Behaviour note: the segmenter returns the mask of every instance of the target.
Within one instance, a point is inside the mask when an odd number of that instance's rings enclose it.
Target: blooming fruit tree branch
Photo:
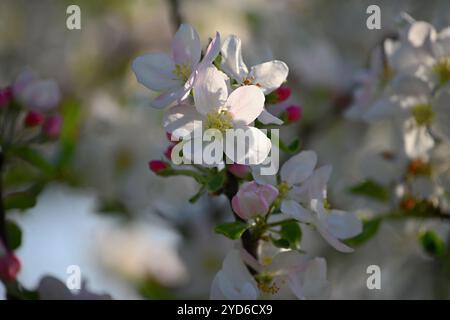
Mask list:
[[[174,37],[171,54],[151,53],[136,58],[132,66],[138,81],[147,88],[160,94],[151,102],[154,107],[165,108],[163,126],[170,142],[162,160],[149,161],[149,168],[159,176],[190,176],[200,184],[199,192],[190,199],[192,203],[205,193],[216,196],[222,194],[228,197],[231,207],[230,221],[216,226],[215,231],[231,239],[242,241],[226,257],[211,286],[211,299],[306,298],[326,297],[329,291],[325,259],[308,255],[302,246],[302,228],[313,228],[335,249],[342,252],[354,251],[343,240],[355,237],[363,230],[360,220],[352,213],[334,208],[327,198],[327,184],[332,171],[330,166],[317,166],[318,160],[315,151],[298,151],[298,140],[288,145],[278,139],[277,129],[301,119],[301,108],[295,105],[285,106],[280,114],[273,114],[273,105],[285,102],[290,96],[290,90],[285,84],[289,69],[283,61],[275,60],[248,67],[243,60],[240,39],[232,34],[222,41],[218,32],[203,52],[197,31],[190,25],[182,24]],[[292,155],[278,171],[279,149]],[[263,170],[273,164],[276,170]]]

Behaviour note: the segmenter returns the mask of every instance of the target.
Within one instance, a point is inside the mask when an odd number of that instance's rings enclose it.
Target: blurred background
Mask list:
[[[172,37],[180,21],[192,24],[199,32],[203,45],[217,30],[224,36],[236,33],[243,41],[244,60],[250,65],[274,58],[285,61],[290,68],[288,82],[294,92],[289,101],[303,106],[303,118],[299,123],[282,130],[289,141],[299,137],[303,148],[317,150],[321,164],[330,163],[334,168],[330,189],[331,197],[340,207],[359,211],[367,206],[360,199],[351,197],[346,190],[371,172],[367,160],[373,148],[390,136],[382,129],[346,120],[342,114],[350,104],[355,75],[368,64],[371,50],[394,31],[401,12],[406,12],[416,19],[429,21],[439,28],[450,24],[450,1],[296,0],[277,1],[261,0],[151,0],[109,1],[1,0],[0,5],[0,88],[10,84],[24,68],[30,68],[45,78],[54,78],[60,84],[64,97],[60,108],[72,107],[64,114],[76,129],[71,141],[61,141],[71,146],[64,175],[47,185],[40,195],[36,206],[24,212],[15,212],[11,215],[23,231],[22,244],[17,254],[22,262],[22,270],[17,279],[27,287],[35,288],[46,275],[65,282],[69,265],[80,265],[85,287],[94,294],[108,294],[117,299],[164,298],[208,298],[211,280],[220,267],[224,256],[234,244],[213,232],[213,226],[229,217],[230,211],[226,198],[205,196],[193,205],[187,201],[198,190],[195,182],[185,177],[162,178],[150,173],[147,164],[150,159],[160,159],[169,143],[161,126],[162,111],[150,108],[148,103],[154,95],[137,83],[130,65],[134,58],[146,52],[169,51]],[[333,299],[441,298],[443,293],[439,264],[421,251],[415,232],[423,225],[410,221],[383,224],[376,237],[349,255],[333,251],[319,238],[305,230],[304,241],[308,250],[327,258]],[[366,268],[372,264],[380,265],[382,272],[382,290],[368,290]],[[368,30],[366,9],[372,3],[381,7],[382,30]],[[81,7],[81,30],[68,30],[66,9],[71,3]]]

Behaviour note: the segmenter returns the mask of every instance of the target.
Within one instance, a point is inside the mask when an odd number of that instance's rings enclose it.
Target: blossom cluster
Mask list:
[[[370,124],[382,121],[390,123],[397,138],[392,149],[383,151],[383,160],[399,169],[390,178],[393,185],[397,206],[401,209],[409,211],[425,206],[429,209],[448,210],[448,186],[450,139],[449,123],[450,106],[450,26],[438,31],[429,23],[415,20],[404,14],[405,22],[394,39],[386,39],[380,48],[376,49],[371,58],[371,68],[358,77],[359,86],[354,95],[355,102],[346,115],[351,119],[362,120]]]
[[[171,143],[164,154],[167,160],[153,160],[148,164],[151,170],[161,176],[187,175],[194,178],[201,186],[198,194],[190,199],[195,202],[205,191],[213,195],[224,194],[229,198],[235,221],[217,225],[215,231],[233,240],[242,239],[242,244],[231,251],[224,260],[222,268],[214,279],[211,290],[211,299],[304,298],[317,298],[327,296],[329,285],[326,275],[326,263],[324,259],[312,257],[304,252],[301,244],[302,228],[313,228],[332,246],[342,252],[354,251],[343,240],[354,237],[362,231],[362,224],[355,214],[333,208],[327,196],[327,184],[332,171],[330,166],[317,166],[317,154],[313,151],[303,151],[299,153],[296,146],[288,147],[281,141],[276,146],[261,128],[285,125],[301,119],[301,108],[294,105],[286,106],[281,114],[273,114],[270,106],[288,100],[291,91],[285,84],[288,74],[288,67],[283,61],[275,60],[248,67],[243,61],[241,40],[232,34],[222,41],[219,33],[211,40],[203,54],[199,36],[192,26],[183,23],[174,37],[171,55],[156,53],[144,54],[133,61],[133,69],[139,82],[149,89],[160,93],[152,102],[152,106],[159,108],[168,107],[163,118],[163,126]],[[188,159],[194,156],[186,146],[190,140],[197,138],[195,129],[211,129],[221,132],[228,130],[243,130],[252,138],[245,151],[245,159],[237,159],[226,151],[219,156],[232,161],[220,166],[195,165],[189,166],[171,164],[175,149]],[[285,162],[278,173],[273,175],[263,175],[260,169],[270,152],[279,149],[295,154]]]

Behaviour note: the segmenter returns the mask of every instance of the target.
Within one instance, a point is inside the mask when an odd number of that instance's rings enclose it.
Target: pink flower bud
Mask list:
[[[235,176],[239,178],[243,178],[247,177],[250,172],[251,171],[249,166],[235,163],[228,166],[228,171],[230,172]]]
[[[26,127],[34,127],[40,125],[44,122],[44,116],[42,113],[35,111],[29,111],[26,116],[24,120],[24,123]]]
[[[168,164],[163,161],[157,160],[152,160],[149,162],[149,166],[150,170],[157,174],[166,169],[169,167]]]
[[[43,131],[46,136],[51,139],[55,139],[59,137],[62,127],[62,123],[63,121],[61,116],[59,115],[53,115],[48,117],[47,118],[43,127]]]
[[[13,94],[12,88],[10,87],[5,87],[7,88],[0,89],[0,109],[1,109],[7,106],[10,102],[12,98]]]
[[[301,118],[302,114],[302,109],[300,106],[292,105],[288,107],[287,107],[285,111],[286,112],[287,122],[291,123],[294,122],[298,121]]]
[[[291,93],[291,89],[289,87],[285,86],[282,86],[275,90],[276,97],[277,95],[278,102],[282,102],[286,100],[290,97]]]
[[[21,268],[21,265],[19,259],[11,252],[7,252],[6,254],[0,257],[0,279],[4,281],[11,281],[15,280],[17,275]]]
[[[164,155],[168,160],[172,160],[172,156],[171,156],[173,148],[174,148],[175,144],[172,144],[168,146],[164,153]]]
[[[235,213],[243,219],[246,220],[253,218],[260,215],[263,216],[267,214],[272,203],[274,202],[278,195],[278,190],[273,186],[268,184],[262,185],[257,184],[254,180],[243,184],[236,195],[232,198],[232,206]]]

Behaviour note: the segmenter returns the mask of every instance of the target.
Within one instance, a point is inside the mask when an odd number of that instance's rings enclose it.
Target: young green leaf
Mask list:
[[[15,250],[20,247],[20,246],[22,242],[22,232],[18,225],[14,222],[10,221],[6,221],[6,236],[8,243],[8,245],[11,250]]]
[[[280,233],[280,239],[272,239],[273,244],[278,247],[283,248],[289,248],[295,250],[300,249],[300,245],[302,236],[302,232],[300,227],[298,223],[294,221],[289,221],[281,225]]]
[[[384,202],[388,200],[389,200],[389,193],[386,189],[386,188],[376,182],[372,180],[367,180],[354,186],[349,189],[350,193],[361,196],[363,196],[379,201]]]
[[[444,255],[446,251],[446,247],[444,242],[439,236],[437,233],[431,230],[428,230],[421,234],[419,239],[422,246],[425,251],[429,254],[433,256],[439,257]]]
[[[373,237],[377,232],[382,221],[382,218],[374,218],[374,219],[363,221],[363,228],[362,232],[358,235],[352,238],[345,240],[345,243],[351,246],[363,244]]]
[[[235,222],[224,223],[216,226],[215,228],[215,232],[223,235],[233,240],[239,239],[242,235],[250,226],[247,224],[243,222],[239,221],[235,221]]]
[[[34,207],[36,204],[36,195],[30,192],[13,192],[15,193],[8,194],[4,199],[4,204],[5,210],[16,209],[24,210],[27,209]]]

